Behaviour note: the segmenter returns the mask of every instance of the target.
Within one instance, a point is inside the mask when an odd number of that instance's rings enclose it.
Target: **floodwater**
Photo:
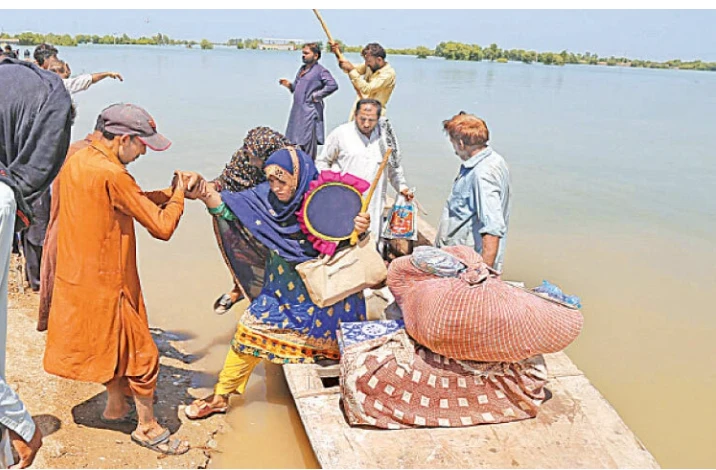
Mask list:
[[[716,101],[716,73],[579,66],[551,67],[539,65],[455,62],[409,57],[388,57],[399,77],[388,111],[403,149],[406,175],[434,224],[460,165],[441,129],[441,121],[462,110],[478,114],[488,122],[494,148],[505,156],[512,172],[513,202],[505,277],[536,285],[544,278],[581,297],[585,322],[584,332],[567,351],[664,467],[716,467],[716,404],[716,354],[715,275],[716,255],[716,135],[713,130]],[[161,154],[150,152],[129,169],[145,189],[168,186],[174,169],[196,170],[210,178],[217,175],[250,128],[264,124],[283,131],[292,98],[277,82],[280,77],[292,78],[300,64],[299,52],[264,52],[219,48],[207,51],[180,48],[87,46],[60,50],[76,73],[112,70],[124,74],[124,84],[107,79],[76,97],[79,115],[75,127],[75,139],[89,132],[100,109],[119,100],[143,105],[153,114],[160,130],[174,141],[171,150]],[[166,329],[191,333],[190,350],[199,353],[205,374],[194,386],[211,388],[224,359],[240,308],[220,317],[212,312],[213,301],[232,284],[214,240],[208,215],[199,203],[189,203],[177,233],[168,244],[154,240],[139,229],[140,270],[151,322]],[[258,368],[244,397],[234,397],[229,419],[236,431],[220,437],[224,452],[212,464],[218,467],[313,467],[317,465],[277,365]],[[321,60],[338,78],[340,90],[327,100],[327,130],[345,121],[354,96],[349,82],[330,55]]]

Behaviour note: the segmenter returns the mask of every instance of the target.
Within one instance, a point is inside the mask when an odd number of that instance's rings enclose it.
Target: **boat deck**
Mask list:
[[[316,457],[323,468],[653,468],[659,468],[655,459],[622,420],[614,409],[564,353],[545,355],[549,376],[548,388],[552,396],[542,407],[536,418],[516,422],[460,428],[420,428],[401,430],[383,430],[374,428],[349,426],[340,406],[340,391],[334,380],[320,377],[335,375],[335,368],[316,365],[284,365],[285,375]]]
[[[566,355],[561,352],[545,356],[549,379],[547,387],[552,396],[542,406],[536,418],[516,422],[457,428],[419,428],[399,430],[385,430],[368,427],[350,427],[341,407],[337,364],[329,366],[292,364],[283,366],[287,381],[318,462],[324,468],[660,468],[655,459],[623,421],[616,411]],[[368,301],[368,319],[384,319],[386,303],[376,295]],[[416,245],[432,245],[435,235],[435,229],[419,218],[419,239]]]

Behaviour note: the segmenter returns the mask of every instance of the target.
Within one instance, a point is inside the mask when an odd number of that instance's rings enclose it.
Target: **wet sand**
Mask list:
[[[17,258],[14,257],[11,270],[8,318],[7,365],[7,381],[19,394],[43,434],[43,445],[32,468],[205,468],[216,453],[218,436],[227,430],[222,418],[191,423],[183,416],[182,407],[192,399],[187,393],[188,385],[201,374],[192,357],[183,350],[183,338],[158,328],[151,329],[160,351],[161,364],[155,412],[161,424],[170,429],[178,438],[188,441],[193,448],[182,456],[164,456],[132,443],[129,435],[135,427],[107,425],[98,420],[106,399],[105,387],[96,384],[66,380],[46,373],[42,366],[46,333],[36,332],[38,295],[28,290],[22,293],[17,284]]]

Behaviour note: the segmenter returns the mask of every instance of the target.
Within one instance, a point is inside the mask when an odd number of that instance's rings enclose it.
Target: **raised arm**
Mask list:
[[[106,78],[109,78],[118,79],[123,82],[123,78],[120,73],[114,72],[100,72],[98,73],[93,73],[92,76],[92,84],[96,83]]]
[[[382,74],[368,82],[363,77],[363,75],[359,73],[358,68],[353,68],[348,74],[352,84],[361,97],[362,98],[366,98],[375,90],[383,88],[390,88],[394,87],[395,81],[395,75],[391,73]]]
[[[184,210],[184,183],[182,178],[177,178],[171,196],[162,209],[143,192],[134,179],[125,171],[115,173],[114,177],[109,181],[108,190],[115,208],[131,216],[147,229],[153,237],[163,240],[169,240],[177,227]]]

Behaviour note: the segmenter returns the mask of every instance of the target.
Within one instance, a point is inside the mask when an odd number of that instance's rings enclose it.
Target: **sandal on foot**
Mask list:
[[[243,296],[241,296],[234,302],[229,294],[224,294],[218,298],[214,304],[214,310],[216,314],[222,315],[229,311],[233,305],[243,299]]]
[[[145,440],[139,437],[133,431],[131,434],[131,439],[140,446],[145,447],[160,453],[168,455],[180,455],[186,453],[190,448],[187,443],[185,450],[180,448],[186,443],[178,439],[170,439],[171,434],[169,430],[165,429],[161,434],[153,439]]]
[[[107,418],[101,412],[100,417],[100,421],[105,424],[114,425],[118,425],[127,424],[136,425],[138,422],[137,413],[135,408],[131,408],[126,415],[120,418],[113,419]]]
[[[194,420],[206,418],[217,413],[226,414],[228,406],[217,408],[212,407],[209,403],[204,400],[196,400],[184,409],[184,412],[187,418]],[[196,412],[189,412],[192,407],[196,409]]]

